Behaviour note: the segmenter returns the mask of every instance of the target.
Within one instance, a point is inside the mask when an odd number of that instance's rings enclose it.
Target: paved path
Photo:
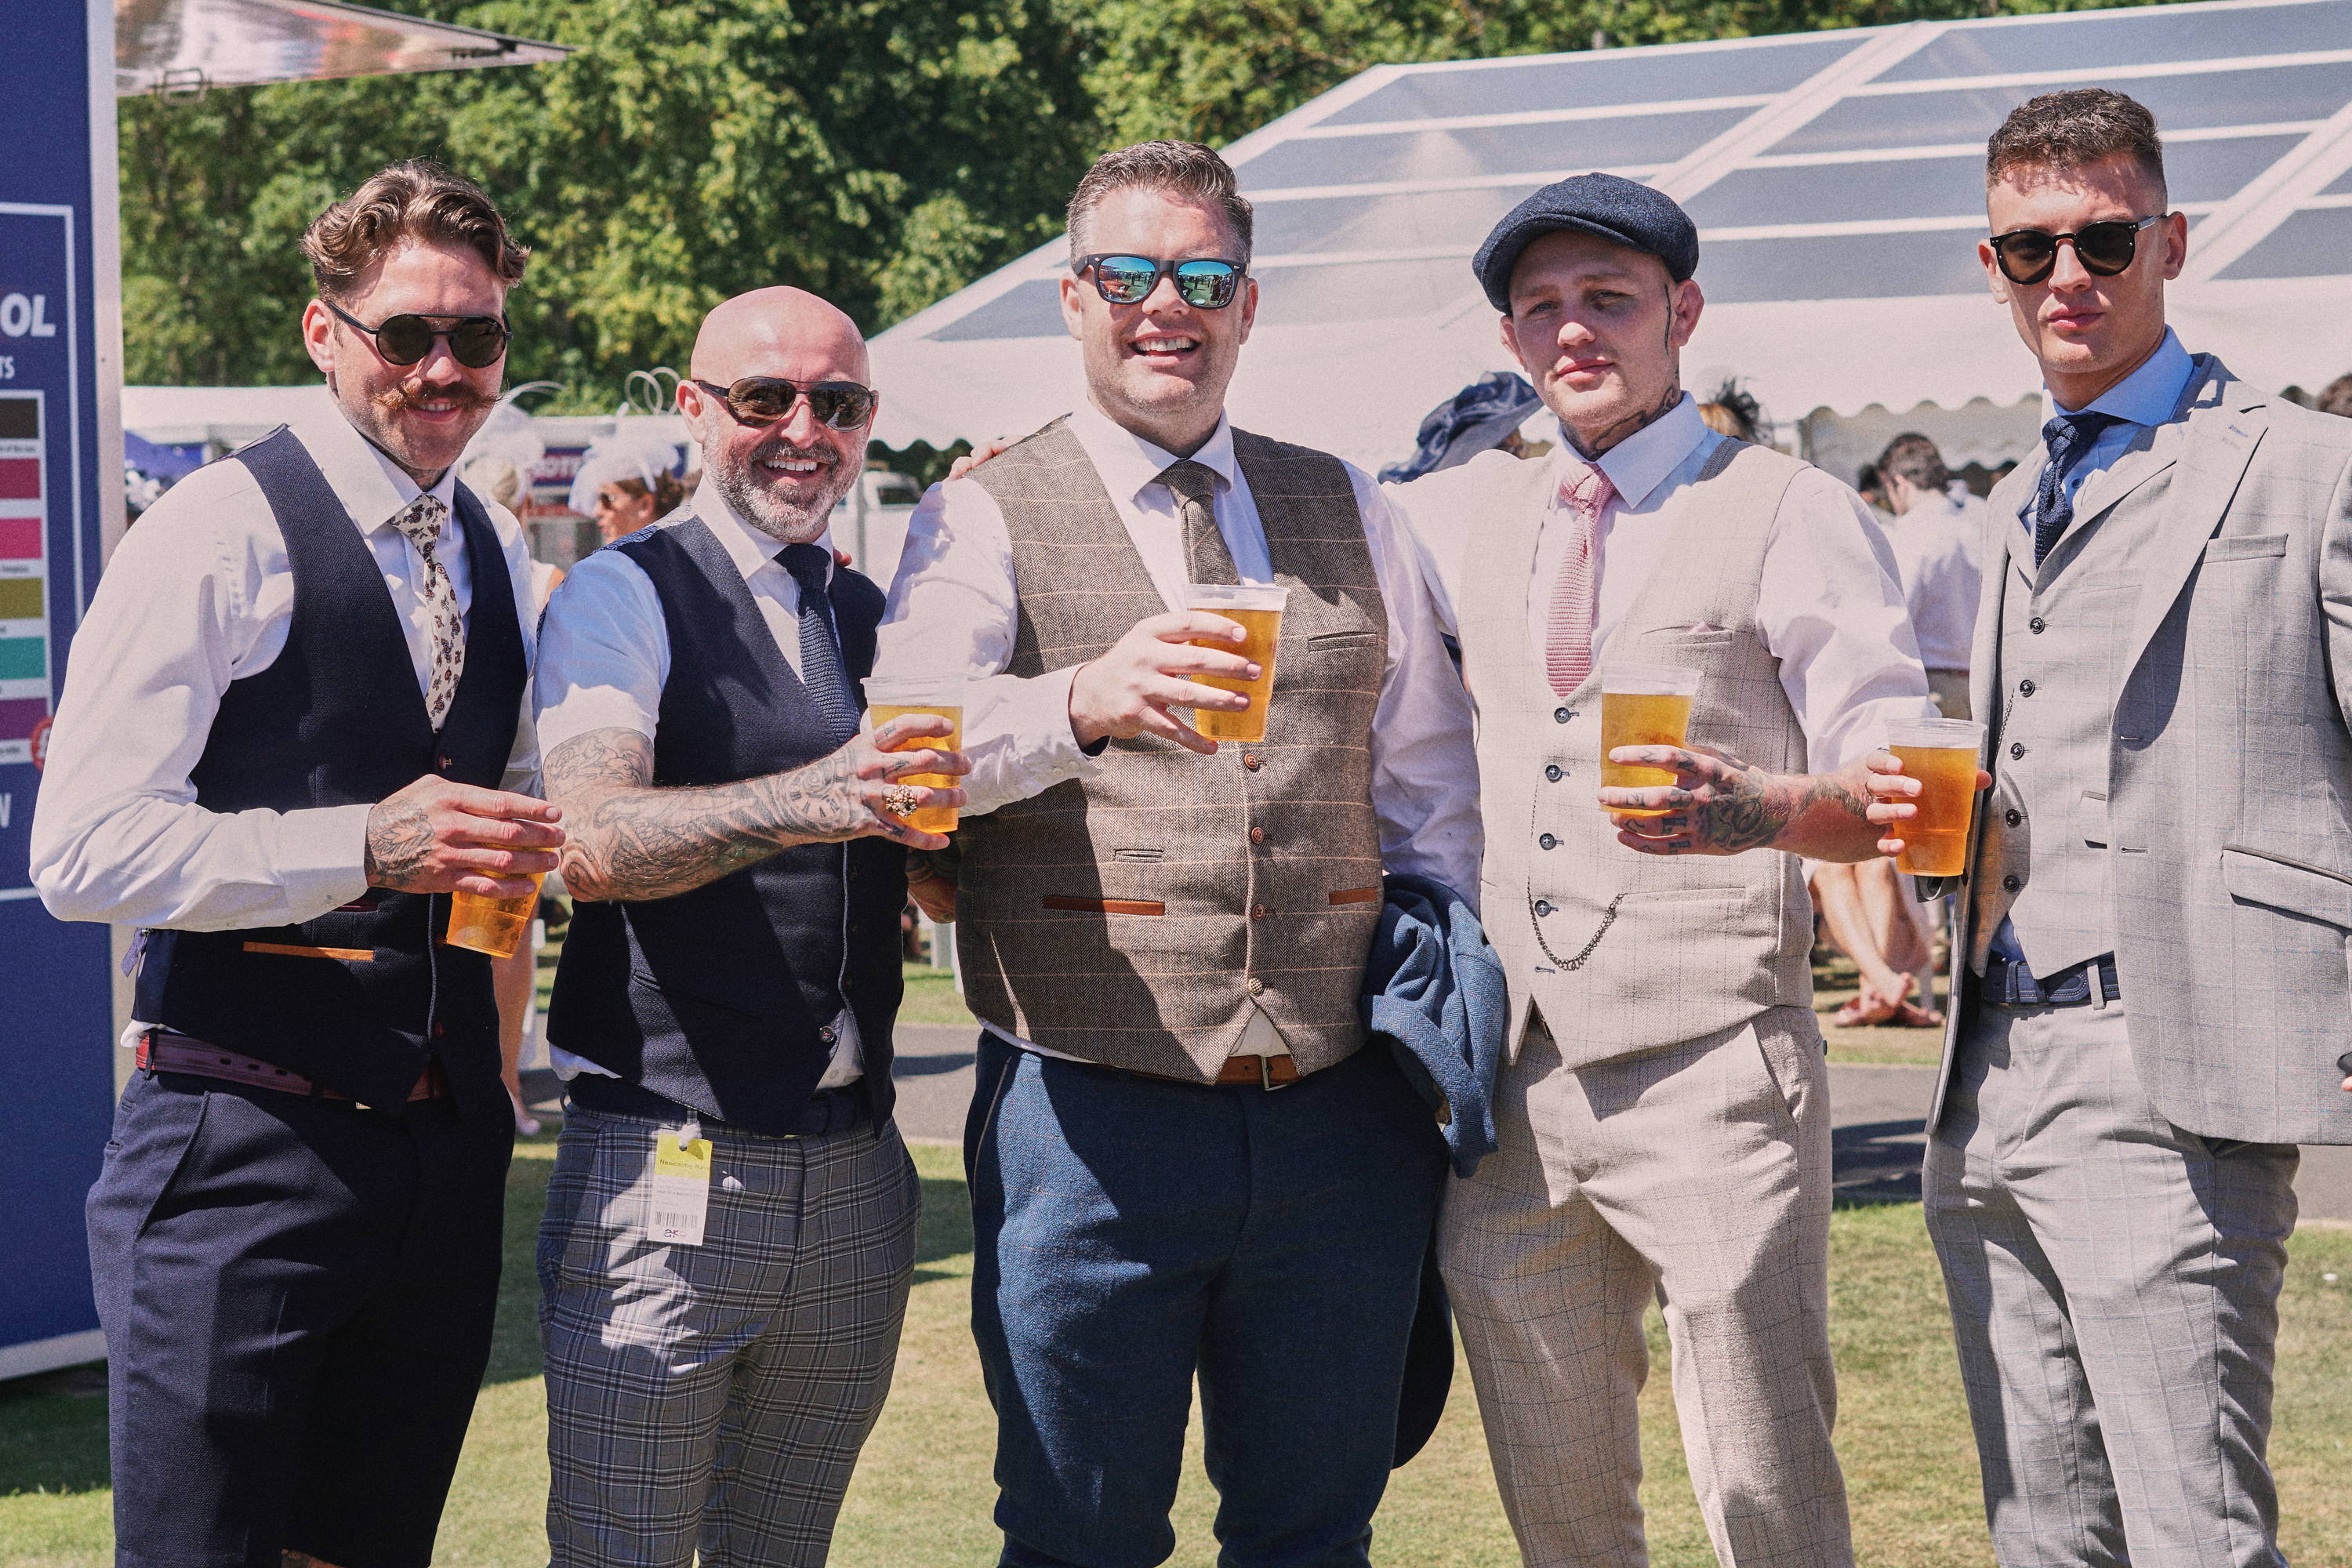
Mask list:
[[[1831,1066],[1835,1182],[1840,1191],[1860,1198],[1917,1199],[1925,1112],[1932,1094],[1933,1070],[1926,1067]],[[900,1025],[896,1033],[899,1124],[909,1138],[960,1142],[971,1089],[976,1031],[965,1026]],[[2352,1223],[2352,1148],[2306,1148],[2297,1184],[2304,1219]]]

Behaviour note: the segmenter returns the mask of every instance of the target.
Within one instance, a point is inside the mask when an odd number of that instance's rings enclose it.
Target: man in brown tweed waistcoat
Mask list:
[[[1361,1564],[1392,1455],[1407,1340],[1444,1166],[1435,1126],[1383,1048],[1366,1049],[1358,998],[1387,868],[1474,887],[1479,846],[1468,710],[1415,562],[1369,479],[1333,458],[1233,429],[1223,398],[1255,310],[1248,205],[1208,148],[1158,142],[1107,154],[1075,193],[1062,308],[1087,366],[1087,404],[928,498],[914,520],[882,636],[881,670],[967,677],[965,745],[975,768],[960,839],[960,951],[969,1001],[986,1025],[967,1143],[976,1230],[974,1328],[998,1421],[1004,1563],[1150,1568],[1173,1550],[1169,1518],[1197,1377],[1223,1562],[1260,1568]],[[1243,700],[1192,678],[1255,673],[1240,655],[1189,642],[1238,638],[1233,622],[1184,609],[1185,583],[1266,583],[1288,589],[1264,742],[1215,744],[1178,710],[1236,710]]]

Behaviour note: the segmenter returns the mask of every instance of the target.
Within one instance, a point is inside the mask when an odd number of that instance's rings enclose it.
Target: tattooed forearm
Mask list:
[[[614,728],[588,732],[555,748],[544,763],[549,797],[566,807],[569,834],[562,870],[567,889],[590,900],[644,900],[677,896],[801,843],[837,841],[877,830],[903,836],[904,826],[878,819],[868,798],[872,784],[905,770],[894,758],[884,758],[873,779],[860,771],[877,758],[864,737],[803,768],[728,784],[684,788],[654,787],[652,742],[632,730]]]
[[[1822,859],[1849,861],[1871,857],[1878,829],[1866,820],[1867,796],[1855,768],[1831,774],[1778,774],[1753,768],[1735,758],[1676,752],[1679,784],[1650,794],[1651,804],[1665,805],[1666,815],[1630,829],[1633,845],[1652,853],[1727,855],[1770,847]]]

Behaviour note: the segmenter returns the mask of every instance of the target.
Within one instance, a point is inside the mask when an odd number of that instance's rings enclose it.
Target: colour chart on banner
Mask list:
[[[0,764],[34,762],[33,748],[49,716],[54,693],[50,682],[47,552],[47,483],[42,394],[0,391]]]

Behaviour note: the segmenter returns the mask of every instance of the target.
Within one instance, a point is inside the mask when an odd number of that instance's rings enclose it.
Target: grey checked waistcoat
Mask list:
[[[1573,1068],[1688,1041],[1779,1005],[1811,1005],[1811,909],[1797,857],[1769,849],[1726,857],[1647,857],[1616,843],[1616,826],[1598,805],[1601,702],[1598,671],[1565,700],[1553,692],[1528,638],[1529,582],[1554,479],[1551,464],[1486,458],[1415,482],[1414,516],[1473,531],[1465,559],[1486,568],[1465,575],[1455,604],[1466,679],[1476,711],[1486,839],[1482,911],[1488,936],[1504,959],[1514,1005],[1513,1050],[1532,1006],[1539,1008],[1567,1065]],[[1621,520],[1618,526],[1670,529],[1673,543],[1601,650],[1599,663],[1643,662],[1692,667],[1704,673],[1686,737],[1774,771],[1802,771],[1806,742],[1755,620],[1764,550],[1784,495],[1803,464],[1765,448],[1722,441],[1697,477],[1654,515]]]
[[[2147,504],[2078,520],[2036,570],[2028,540],[2011,514],[2002,520],[2017,535],[2002,577],[2000,686],[1988,712],[1994,786],[1981,805],[1987,815],[1972,889],[1970,966],[1982,974],[1990,942],[2004,917],[2010,918],[2030,970],[2043,977],[2116,949],[2107,811],[2113,721],[2141,578],[2133,566],[2159,520],[2168,475],[2158,475],[2140,499]]]
[[[1262,1005],[1305,1073],[1344,1060],[1364,1042],[1358,1005],[1362,970],[1380,912],[1381,855],[1370,796],[1370,738],[1386,658],[1386,614],[1349,475],[1337,458],[1234,430],[1234,453],[1256,504],[1276,583],[1290,589],[1277,652],[1267,741],[1200,756],[1154,736],[1110,742],[1096,773],[962,823],[958,931],[967,999],[979,1017],[1048,1048],[1110,1066],[1210,1082]],[[1011,541],[1020,611],[1008,673],[1030,678],[1098,658],[1140,620],[1168,609],[1082,445],[1058,420],[973,472],[1000,506]]]

